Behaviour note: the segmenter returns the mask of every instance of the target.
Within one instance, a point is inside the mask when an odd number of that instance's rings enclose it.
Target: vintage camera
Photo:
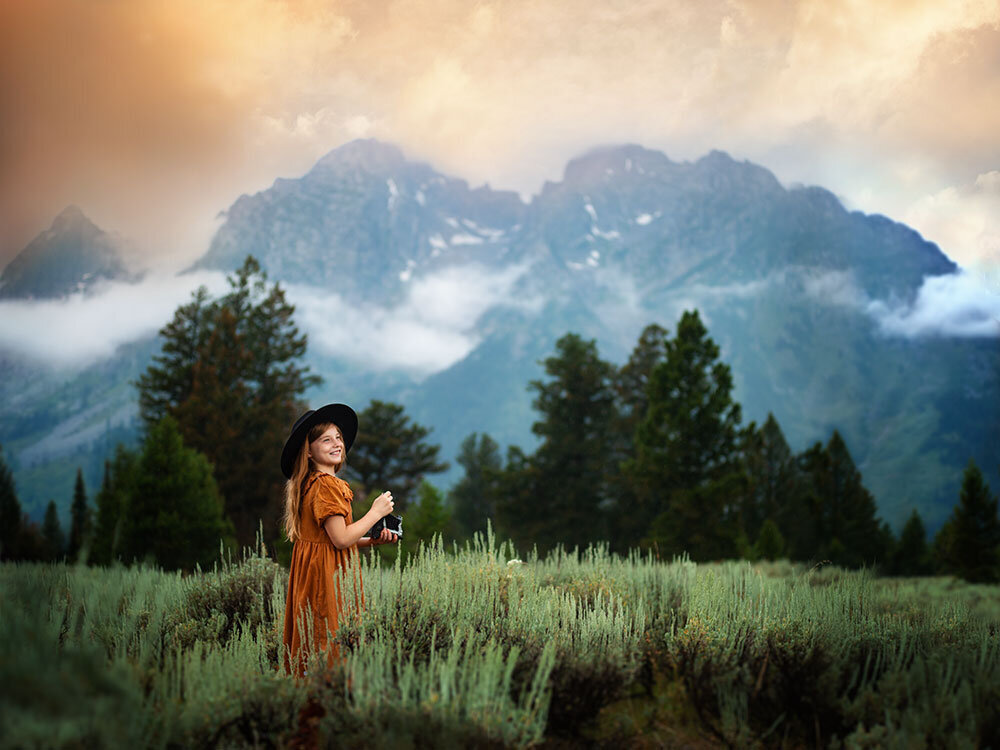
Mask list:
[[[399,537],[403,536],[402,523],[402,518],[390,514],[381,519],[364,535],[373,539],[379,537],[384,527],[394,533]]]

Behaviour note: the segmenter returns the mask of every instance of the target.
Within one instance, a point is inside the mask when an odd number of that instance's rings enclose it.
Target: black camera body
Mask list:
[[[383,529],[387,529],[395,534],[399,537],[403,537],[402,522],[402,518],[390,514],[381,519],[367,532],[365,536],[375,539],[379,537]]]

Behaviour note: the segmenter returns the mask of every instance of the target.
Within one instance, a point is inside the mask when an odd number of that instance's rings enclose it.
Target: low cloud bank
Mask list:
[[[862,310],[874,318],[883,334],[910,338],[935,335],[961,337],[1000,337],[1000,283],[982,271],[964,270],[954,274],[926,277],[911,304],[871,299],[856,282],[851,272],[830,272],[806,278],[804,288],[811,296],[828,303]]]
[[[326,290],[293,284],[287,288],[289,298],[296,306],[296,317],[301,328],[308,333],[310,344],[329,354],[340,355],[370,371],[404,370],[417,375],[426,375],[443,369],[465,357],[479,342],[474,326],[481,315],[496,304],[529,309],[533,305],[511,295],[515,282],[523,275],[525,267],[513,267],[498,271],[475,264],[461,267],[452,267],[426,277],[414,279],[404,300],[395,306],[379,306],[376,301],[362,307],[346,303],[341,297]]]
[[[82,367],[112,355],[120,345],[154,334],[169,321],[178,306],[188,301],[193,291],[204,284],[214,296],[226,290],[225,276],[218,272],[205,271],[179,276],[150,276],[137,283],[111,282],[100,286],[88,293],[74,294],[58,300],[7,300],[0,302],[0,350],[12,352],[29,360],[63,368]]]
[[[476,264],[463,267],[454,267],[411,281],[406,297],[395,306],[379,305],[377,300],[363,307],[348,303],[328,290],[301,285],[282,285],[296,308],[296,324],[309,335],[310,346],[329,354],[340,355],[372,371],[401,370],[422,376],[442,369],[465,357],[479,341],[474,324],[486,310],[498,304],[530,309],[533,305],[511,295],[515,282],[523,275],[525,267],[512,267],[498,272]],[[120,345],[154,334],[170,320],[178,306],[189,301],[193,291],[204,284],[215,297],[229,289],[223,273],[206,271],[177,276],[151,276],[136,284],[107,283],[86,294],[76,294],[60,300],[0,301],[0,351],[59,368],[79,368],[111,356]]]
[[[986,277],[974,272],[965,271],[961,273],[926,278],[912,306],[892,307],[881,301],[871,301],[866,308],[878,322],[882,331],[888,334],[910,337],[933,335],[964,337],[1000,337],[1000,288],[991,285]]]

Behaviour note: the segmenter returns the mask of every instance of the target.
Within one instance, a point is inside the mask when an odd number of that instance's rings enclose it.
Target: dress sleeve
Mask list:
[[[318,478],[312,485],[308,491],[314,494],[312,506],[315,519],[321,529],[326,519],[334,515],[347,517],[350,512],[349,502],[340,483],[332,476]]]

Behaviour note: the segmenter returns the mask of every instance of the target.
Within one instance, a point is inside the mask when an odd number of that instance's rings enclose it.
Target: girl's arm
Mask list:
[[[344,549],[358,544],[361,539],[374,524],[390,512],[393,507],[390,493],[384,493],[373,501],[371,509],[359,520],[349,525],[346,524],[345,516],[333,515],[324,520],[323,527],[334,546],[338,549]]]
[[[323,527],[334,546],[338,549],[344,549],[356,545],[361,546],[360,541],[371,527],[378,521],[378,517],[369,517],[373,515],[369,512],[361,519],[347,526],[344,516],[336,515],[330,516],[324,523]]]

